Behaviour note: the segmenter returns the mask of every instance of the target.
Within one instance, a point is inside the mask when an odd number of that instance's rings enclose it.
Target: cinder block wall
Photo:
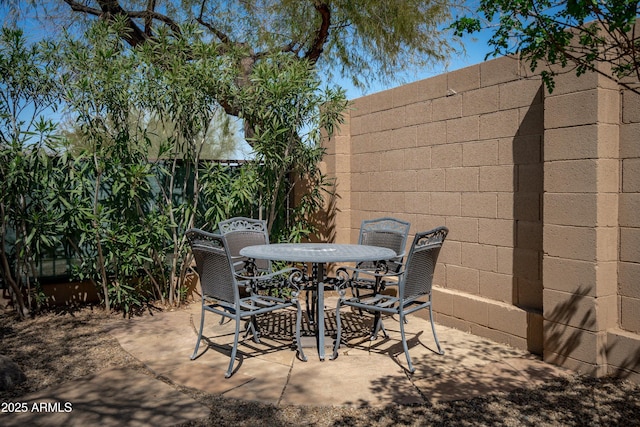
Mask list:
[[[578,79],[569,73],[559,77],[554,93],[545,95],[544,206],[544,253],[543,267],[544,289],[544,354],[545,360],[597,376],[607,374],[607,331],[616,327],[617,297],[618,221],[619,165],[618,153],[620,100],[617,85],[593,72]]]
[[[354,100],[340,134],[329,142],[325,168],[337,181],[334,217],[329,228],[336,242],[356,242],[361,220],[389,215],[411,221],[413,233],[446,224],[451,230],[437,267],[433,300],[437,322],[541,354],[550,362],[595,375],[624,371],[634,377],[640,370],[639,332],[640,284],[640,228],[638,218],[640,178],[638,139],[640,135],[640,100],[625,93],[621,98],[618,87],[595,74],[578,79],[569,75],[558,78],[553,95],[546,93],[539,78],[528,74],[514,58],[502,58]]]
[[[640,124],[640,96],[627,90],[623,94],[623,114],[620,129],[620,142],[621,174],[622,182],[619,203],[620,237],[619,290],[620,304],[619,321],[621,329],[640,334],[640,187]]]
[[[607,358],[610,372],[623,372],[640,383],[640,342],[637,337],[640,332],[640,96],[628,90],[623,90],[621,95],[622,99],[622,111],[619,132],[620,180],[620,192],[618,201],[619,229],[618,300],[617,318],[619,329],[609,330],[607,336]]]

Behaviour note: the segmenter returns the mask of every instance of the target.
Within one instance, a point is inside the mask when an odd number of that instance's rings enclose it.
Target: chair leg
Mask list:
[[[444,352],[441,347],[437,336],[433,320],[433,316],[432,309],[431,305],[429,305],[429,313],[431,325],[432,330],[435,342],[437,346],[439,354],[444,356]]]
[[[246,332],[252,331],[254,343],[255,342],[259,344],[261,343],[260,338],[260,334],[259,329],[257,325],[257,321],[256,316],[251,316],[250,322]]]
[[[253,337],[255,333],[255,329],[251,321],[252,320],[249,320],[245,321],[243,340],[244,339],[246,339],[251,333],[252,337]]]
[[[301,342],[301,331],[302,313],[302,309],[300,304],[298,300],[296,300],[297,309],[296,326],[296,343],[299,356],[301,360],[305,362],[307,361],[307,357],[305,356]]]
[[[382,317],[380,312],[375,312],[374,319],[374,325],[370,338],[371,342],[372,341],[376,340],[380,331],[382,331],[384,337],[388,339],[388,335],[382,321]]]
[[[351,291],[353,296],[354,295],[358,300],[360,299],[360,295],[359,288],[358,288],[352,284],[351,287]],[[363,312],[362,308],[358,307],[358,311],[360,316],[364,315],[363,314]]]
[[[229,366],[227,371],[225,374],[225,378],[229,378],[232,374],[238,345],[240,328],[240,323],[241,319],[238,317],[236,317],[236,323],[234,339],[233,347],[231,353]]]
[[[195,348],[193,353],[190,359],[193,360],[197,357],[199,347],[202,336],[204,321],[205,315],[205,311],[203,306],[201,314],[201,318],[198,336]]]
[[[340,346],[341,338],[341,320],[340,311],[341,305],[339,300],[337,305],[336,312],[336,329],[337,329],[335,342],[334,344],[334,348],[332,356],[331,355],[330,360],[335,360],[338,356],[338,351]]]
[[[404,327],[405,324],[404,319],[405,316],[402,312],[400,315],[400,322],[399,320],[401,335],[402,343],[405,354],[407,360],[409,371],[409,372],[413,374],[415,372],[415,368],[413,367],[409,353]]]
[[[224,324],[225,316],[223,315],[222,314],[219,322],[219,325],[223,325]],[[231,315],[231,311],[230,311],[225,308],[225,312],[229,312]]]
[[[314,324],[315,320],[314,308],[315,308],[314,298],[313,294],[315,293],[311,290],[307,290],[305,295],[306,299],[306,310],[308,319],[310,324]]]

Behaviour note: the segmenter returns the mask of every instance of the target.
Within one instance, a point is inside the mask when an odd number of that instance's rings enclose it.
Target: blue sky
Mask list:
[[[462,43],[466,50],[466,54],[460,53],[459,55],[449,58],[449,63],[447,68],[442,64],[438,64],[429,70],[412,70],[408,72],[403,77],[404,82],[395,82],[387,85],[381,84],[375,84],[363,91],[354,87],[347,79],[335,79],[334,82],[347,90],[347,99],[354,99],[369,94],[378,92],[405,84],[436,76],[448,72],[474,65],[483,62],[486,55],[492,52],[486,41],[490,38],[491,32],[487,30],[483,31],[472,36],[467,35],[462,39]]]

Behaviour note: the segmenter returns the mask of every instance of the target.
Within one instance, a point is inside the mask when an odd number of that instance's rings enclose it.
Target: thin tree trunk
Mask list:
[[[175,282],[176,272],[175,274],[178,241],[177,232],[177,227],[173,227],[172,236],[174,245],[169,284],[169,305],[173,306],[175,298],[175,289],[176,287]],[[171,224],[176,224],[173,208],[173,190],[175,183],[174,178],[176,174],[177,162],[177,158],[174,157],[173,161],[169,187],[169,193],[166,197]]]
[[[107,276],[105,267],[100,234],[100,226],[97,221],[98,209],[98,203],[100,183],[101,173],[97,171],[96,175],[96,179],[94,195],[93,210],[94,217],[92,222],[96,233],[96,243],[98,255],[98,266],[100,271],[103,291],[105,300],[105,308],[107,312],[110,311],[110,304],[108,288]]]
[[[24,320],[28,311],[26,308],[20,287],[14,279],[5,249],[6,224],[3,219],[2,224],[0,247],[0,256],[2,263],[3,278],[6,283],[8,283],[12,290],[15,298],[15,302],[18,305],[17,310],[21,319]],[[0,218],[5,218],[5,207],[4,203],[0,203]]]
[[[10,286],[14,296],[17,310],[20,318],[22,320],[26,319],[26,315],[28,311],[25,305],[21,290],[18,284],[14,279],[11,273],[10,267],[4,249],[1,252],[2,264],[4,273],[3,278]]]
[[[275,183],[269,208],[267,228],[270,236],[272,229],[275,220],[276,210],[278,202],[278,196],[280,187],[284,178],[288,172],[289,166],[288,164],[286,165],[279,169],[279,173],[277,174]],[[291,151],[292,142],[290,137],[290,141],[286,148],[284,153],[282,157],[288,163],[287,160]]]
[[[17,247],[16,254],[16,271],[22,270],[23,264],[23,259],[25,259],[24,265],[25,269],[24,272],[26,273],[27,264],[30,257],[28,246],[24,245],[21,252],[21,247]],[[28,234],[24,217],[20,223],[20,227],[22,235],[25,240],[19,239],[18,231],[16,228],[16,245],[19,242],[24,243]],[[29,277],[27,274],[26,279],[26,293],[27,297],[26,306],[30,308],[33,307],[31,299],[31,291],[30,286]],[[20,209],[24,214],[26,211],[26,203],[24,195],[20,195],[19,199]],[[25,256],[20,257],[20,252]]]

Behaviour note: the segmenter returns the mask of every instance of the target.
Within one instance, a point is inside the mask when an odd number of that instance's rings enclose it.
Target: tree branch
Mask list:
[[[610,74],[598,69],[597,67],[587,63],[566,50],[564,53],[570,61],[577,65],[586,65],[588,69],[616,83],[626,89],[640,96],[640,90],[632,85],[625,82],[617,78]]]
[[[64,0],[71,8],[73,11],[78,12],[86,13],[91,15],[98,16],[102,15],[102,11],[99,9],[92,8],[76,2],[77,1],[71,0]]]
[[[297,55],[300,49],[295,47],[297,43],[293,42],[287,43],[289,44],[284,45],[278,49],[275,49],[276,52],[286,53],[291,52]],[[253,56],[254,59],[257,60],[267,57],[273,53],[273,50],[269,50],[256,53]]]
[[[316,32],[314,40],[310,48],[305,54],[305,58],[309,60],[313,64],[315,64],[321,55],[324,49],[324,46],[328,39],[331,20],[331,11],[327,2],[314,1],[314,6],[321,18],[321,22]]]
[[[153,19],[149,13],[145,18],[145,27],[144,31],[147,36],[151,36],[152,34],[152,25]],[[156,0],[148,0],[147,7],[147,12],[152,14],[155,10],[156,2]]]
[[[145,11],[128,11],[122,8],[117,0],[96,0],[101,9],[93,8],[80,3],[75,0],[63,0],[70,6],[73,11],[80,12],[99,17],[102,19],[110,19],[110,17],[119,15],[127,17],[127,25],[130,31],[124,38],[131,46],[136,46],[145,42],[153,36],[152,31],[152,22],[155,20],[162,22],[171,28],[176,34],[180,34],[180,30],[179,26],[175,21],[168,17],[159,13],[155,12],[156,0],[148,0],[147,7]],[[134,19],[143,19],[145,23],[144,31],[135,23]]]
[[[144,18],[145,22],[155,20],[162,22],[171,28],[172,31],[177,34],[182,34],[179,25],[173,20],[165,15],[152,11],[145,10],[147,11],[128,11],[124,13],[130,18]]]
[[[222,43],[227,44],[231,42],[231,41],[227,34],[222,32],[211,24],[203,20],[203,16],[205,4],[206,0],[203,0],[200,7],[200,14],[195,20],[202,25],[214,34]]]
[[[131,16],[123,9],[116,0],[98,0],[98,3],[101,9],[97,9],[86,6],[73,0],[63,0],[69,5],[73,11],[81,12],[100,17],[102,19],[110,19],[110,16],[122,15],[127,17],[127,25],[130,31],[124,38],[131,46],[135,46],[145,42],[149,38],[138,26],[133,20]]]

